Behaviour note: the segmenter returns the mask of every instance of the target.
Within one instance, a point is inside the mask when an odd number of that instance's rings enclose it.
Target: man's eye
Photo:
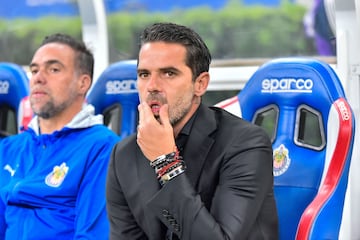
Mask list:
[[[173,76],[176,74],[172,71],[168,71],[164,73],[166,74],[165,75],[169,77]]]
[[[145,78],[150,74],[146,73],[138,73],[138,77],[141,78]]]
[[[50,68],[50,72],[58,72],[60,70],[57,68]]]

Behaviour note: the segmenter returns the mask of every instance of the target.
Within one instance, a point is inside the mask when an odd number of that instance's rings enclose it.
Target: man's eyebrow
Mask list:
[[[160,68],[160,71],[165,72],[166,71],[179,72],[181,71],[177,68],[169,66],[170,67],[166,67]]]
[[[145,69],[138,68],[137,71],[137,73],[144,72],[149,72],[147,71],[149,70]]]
[[[171,66],[168,67],[163,67],[158,70],[161,72],[166,72],[170,71],[176,73],[182,72],[179,69]],[[143,68],[138,68],[137,71],[138,75],[140,73],[146,73],[151,72],[147,69]]]
[[[46,60],[45,65],[48,66],[54,64],[58,64],[62,66],[64,66],[63,63],[58,60],[54,59],[52,59],[47,61]],[[32,63],[28,66],[31,68],[32,67],[36,67],[40,65],[36,63]]]
[[[37,67],[39,65],[36,63],[31,62],[29,65],[30,69],[32,67]]]

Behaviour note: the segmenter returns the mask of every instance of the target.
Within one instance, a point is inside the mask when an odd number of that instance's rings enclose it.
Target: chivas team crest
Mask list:
[[[282,144],[278,147],[279,148],[274,149],[273,156],[273,170],[274,176],[278,176],[283,174],[288,168],[290,164],[291,160],[289,157],[289,152],[287,148]]]
[[[48,174],[45,180],[45,183],[49,186],[53,187],[57,187],[60,186],[64,179],[67,174],[69,168],[64,161],[60,166],[56,166],[54,167],[52,172]]]

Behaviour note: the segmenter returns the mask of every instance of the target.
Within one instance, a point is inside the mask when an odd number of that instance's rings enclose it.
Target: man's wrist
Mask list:
[[[179,156],[179,152],[177,148],[175,146],[175,151],[168,154],[160,155],[162,156],[157,157],[154,161],[150,162],[150,166],[154,168],[156,174],[160,184],[163,185],[177,176],[183,173],[186,169],[185,164],[181,157]]]

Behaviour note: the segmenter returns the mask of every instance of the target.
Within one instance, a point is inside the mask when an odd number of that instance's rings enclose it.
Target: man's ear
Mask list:
[[[82,94],[86,94],[89,89],[91,85],[91,77],[87,74],[82,74],[79,79],[79,85],[78,83],[79,88],[79,92]]]
[[[209,73],[207,72],[202,72],[196,79],[195,81],[194,90],[196,96],[202,96],[206,91],[209,83],[210,77]]]

